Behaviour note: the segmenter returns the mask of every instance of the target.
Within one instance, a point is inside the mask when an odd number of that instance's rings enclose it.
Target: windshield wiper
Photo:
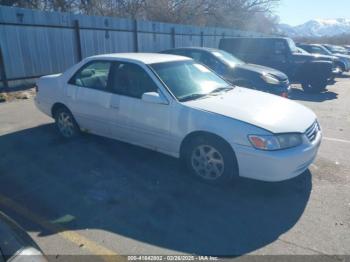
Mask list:
[[[178,100],[181,102],[187,101],[194,100],[206,97],[214,94],[219,93],[226,91],[230,91],[230,90],[234,89],[234,86],[229,86],[225,87],[220,87],[215,89],[209,93],[203,94],[201,94],[197,93],[186,96],[183,97]]]
[[[235,88],[232,86],[228,86],[226,87],[221,87],[217,88],[210,92],[210,94],[218,93],[226,91],[229,91]]]
[[[187,101],[194,100],[205,97],[209,94],[200,94],[196,93],[194,94],[190,94],[192,95],[185,96],[179,99],[180,102],[183,102]]]

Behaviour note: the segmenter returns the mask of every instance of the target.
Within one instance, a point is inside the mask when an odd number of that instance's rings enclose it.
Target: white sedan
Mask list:
[[[292,178],[304,172],[315,159],[321,140],[321,131],[315,115],[311,110],[295,102],[273,95],[253,90],[232,86],[204,66],[188,58],[162,54],[128,53],[93,56],[85,59],[62,74],[52,75],[41,77],[37,83],[36,105],[41,111],[54,118],[59,131],[65,138],[71,138],[83,131],[127,142],[161,152],[184,160],[192,173],[205,180],[215,182],[225,182],[239,176],[266,181],[280,181]]]

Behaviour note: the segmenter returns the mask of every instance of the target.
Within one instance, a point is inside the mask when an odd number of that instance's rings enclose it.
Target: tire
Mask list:
[[[308,81],[310,82],[306,82],[302,83],[302,87],[305,92],[310,93],[318,93],[322,92],[326,89],[327,85],[327,81]]]
[[[191,139],[186,147],[183,158],[186,164],[187,169],[197,178],[201,179],[201,181],[213,184],[226,184],[227,182],[231,182],[238,177],[238,167],[235,155],[231,147],[223,140],[214,136],[207,135],[209,136],[199,136]]]
[[[80,134],[80,130],[72,114],[71,113],[68,109],[64,107],[59,107],[54,113],[55,124],[57,129],[61,136],[67,139],[70,139],[76,137]]]

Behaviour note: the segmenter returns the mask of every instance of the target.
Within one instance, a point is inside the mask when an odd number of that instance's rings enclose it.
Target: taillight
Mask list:
[[[288,93],[287,92],[283,92],[281,95],[282,97],[287,98],[288,98]]]

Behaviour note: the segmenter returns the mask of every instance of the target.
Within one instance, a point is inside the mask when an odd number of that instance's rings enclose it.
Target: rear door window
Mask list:
[[[277,55],[281,55],[286,53],[287,51],[287,47],[284,41],[276,41],[274,44],[274,53]]]
[[[75,85],[77,86],[95,89],[103,91],[107,91],[107,82],[111,65],[111,61],[94,61],[85,65],[70,79],[69,84]]]

